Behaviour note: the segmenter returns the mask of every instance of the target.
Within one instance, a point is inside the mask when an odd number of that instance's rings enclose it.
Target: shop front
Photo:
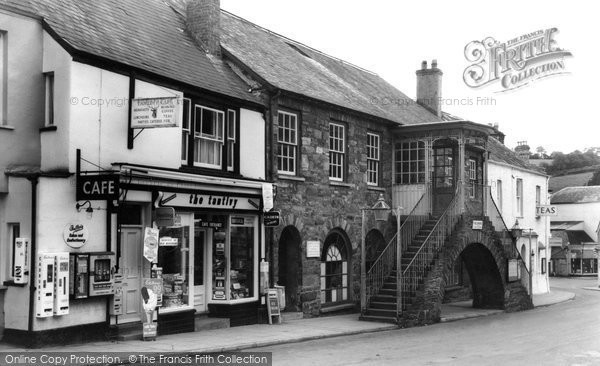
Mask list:
[[[263,182],[225,179],[203,179],[197,176],[191,177],[174,176],[178,179],[188,178],[185,183],[166,180],[153,180],[150,186],[148,176],[131,178],[130,170],[120,181],[127,194],[119,209],[118,229],[120,239],[117,252],[119,268],[123,281],[121,314],[115,316],[114,324],[133,323],[144,320],[142,289],[149,283],[161,285],[158,296],[158,333],[163,334],[193,331],[195,318],[203,315],[229,318],[232,325],[258,322],[260,302],[259,279],[259,261],[264,258],[263,233],[261,219]]]

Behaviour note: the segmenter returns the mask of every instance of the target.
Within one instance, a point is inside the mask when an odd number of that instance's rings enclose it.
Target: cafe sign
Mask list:
[[[103,175],[78,175],[76,183],[76,200],[80,201],[83,200],[118,200],[119,194],[119,175],[109,175],[105,174]]]
[[[148,128],[177,127],[178,125],[178,115],[179,101],[177,97],[165,97],[161,98],[143,98],[133,99],[131,109],[131,128],[137,129]]]
[[[80,248],[85,245],[89,238],[89,233],[87,228],[82,224],[68,224],[64,227],[63,234],[63,239],[66,244],[70,247],[76,249]]]

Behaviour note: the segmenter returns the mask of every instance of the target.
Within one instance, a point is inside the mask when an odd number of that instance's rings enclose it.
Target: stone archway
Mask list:
[[[302,286],[302,241],[300,233],[296,227],[290,225],[285,227],[282,232],[279,240],[278,253],[278,284],[285,287],[286,311],[301,311],[301,306],[299,293]]]
[[[504,287],[502,279],[494,258],[491,252],[483,245],[479,243],[471,243],[461,252],[461,257],[470,279],[473,297],[473,308],[483,308],[504,309]]]

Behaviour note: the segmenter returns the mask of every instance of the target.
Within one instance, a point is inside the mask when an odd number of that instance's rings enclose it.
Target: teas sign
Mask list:
[[[149,98],[133,99],[131,109],[131,128],[137,129],[146,128],[177,127],[178,125],[178,114],[179,100],[175,97],[167,97],[163,98]]]
[[[540,206],[536,206],[536,216],[557,216],[558,212],[557,211],[557,206],[551,205],[538,205]]]
[[[76,200],[117,200],[119,196],[119,190],[118,186],[119,178],[117,175],[81,175],[77,177]]]
[[[66,244],[70,247],[76,249],[81,248],[87,242],[89,238],[89,234],[87,228],[82,224],[67,224],[63,231],[63,238]]]

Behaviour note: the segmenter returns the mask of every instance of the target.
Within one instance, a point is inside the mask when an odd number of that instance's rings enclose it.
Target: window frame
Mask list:
[[[190,147],[192,151],[192,157],[191,162],[193,166],[203,168],[218,170],[223,170],[224,163],[223,154],[225,143],[225,137],[226,133],[225,128],[225,111],[207,106],[203,104],[194,103],[194,108],[193,129],[192,138],[193,142]],[[211,141],[218,144],[219,162],[218,164],[205,163],[196,160],[200,153],[196,149],[196,140],[203,141]],[[203,127],[203,114],[204,110],[214,112],[218,115],[222,116],[221,120],[222,124],[220,127],[221,135],[219,139],[219,125],[218,127],[219,120],[217,120],[217,124],[215,127],[215,135],[204,134],[202,131]],[[197,116],[198,110],[200,110],[200,126],[196,126],[198,121]]]
[[[331,305],[350,302],[351,296],[350,288],[352,283],[351,272],[351,256],[346,239],[342,233],[337,231],[332,231],[326,237],[320,260],[319,292],[319,296],[321,300],[321,304]],[[339,277],[341,281],[338,287],[327,287],[327,280],[334,277]],[[330,248],[335,247],[341,260],[330,261]],[[327,263],[339,263],[340,272],[328,273],[332,266]],[[328,293],[333,299],[335,289],[339,289],[341,298],[338,299],[338,292],[335,293],[336,300],[326,301]]]
[[[225,132],[226,148],[226,170],[230,172],[235,171],[236,161],[236,156],[235,152],[237,148],[237,116],[238,114],[236,110],[228,108],[226,118],[225,125]]]
[[[515,192],[516,206],[516,216],[519,217],[523,217],[524,212],[523,211],[523,202],[524,198],[523,185],[523,179],[521,178],[516,178],[516,188]]]
[[[298,169],[299,141],[298,137],[299,133],[299,116],[298,114],[281,110],[278,110],[277,119],[277,149],[276,153],[277,165],[277,173],[285,175],[297,175]],[[285,134],[286,129],[290,131],[290,136],[292,131],[294,136],[293,142],[291,138],[288,141],[281,137],[286,135]],[[284,159],[288,161],[288,167],[292,168],[292,170],[288,169],[282,169]],[[290,127],[285,126],[285,116],[289,116]],[[287,154],[283,156],[283,147],[287,147]],[[295,126],[292,130],[291,126],[292,118],[293,118]],[[284,125],[281,124],[282,120],[280,116],[284,116],[283,120]],[[293,157],[290,157],[289,152],[293,152]]]
[[[346,150],[347,152],[346,143],[346,127],[344,124],[337,122],[329,122],[329,135],[328,139],[329,155],[329,181],[344,182],[346,178],[346,174],[345,170],[346,164]],[[335,167],[340,174],[332,175],[333,171],[332,167]],[[333,164],[334,157],[337,157],[337,162]],[[335,134],[335,136],[332,136],[332,127]]]
[[[7,32],[0,30],[0,126],[8,126],[7,115],[7,102],[8,98],[7,94],[8,85],[7,87],[8,77],[8,39]]]
[[[367,184],[371,186],[379,186],[379,170],[381,146],[381,135],[373,132],[367,132],[367,146],[366,144],[367,152]],[[376,143],[371,144],[376,141]]]
[[[45,104],[44,113],[44,126],[48,127],[57,125],[55,123],[55,77],[54,72],[44,72],[44,91]]]
[[[192,126],[193,122],[192,115],[192,102],[190,98],[183,98],[183,103],[182,107],[183,111],[182,116],[182,145],[185,143],[186,146],[181,146],[182,151],[181,156],[182,160],[181,161],[183,165],[189,165],[190,161],[190,146],[192,145],[190,140],[193,139],[192,134]],[[186,102],[187,104],[187,129],[185,128],[186,112]]]
[[[469,197],[471,198],[475,198],[475,194],[477,181],[477,160],[475,159],[470,158],[468,159],[469,167],[469,180],[471,188],[469,193]]]
[[[502,212],[502,204],[503,198],[502,185],[503,187],[502,181],[501,179],[497,179],[496,184],[496,198],[499,211]]]
[[[396,143],[394,152],[395,160],[394,162],[395,166],[395,184],[405,185],[418,184],[426,184],[426,168],[427,170],[425,143],[422,141],[414,140]],[[413,163],[416,168],[413,172],[412,167]],[[414,160],[412,151],[414,151],[415,158]],[[406,166],[408,170],[404,169]]]

